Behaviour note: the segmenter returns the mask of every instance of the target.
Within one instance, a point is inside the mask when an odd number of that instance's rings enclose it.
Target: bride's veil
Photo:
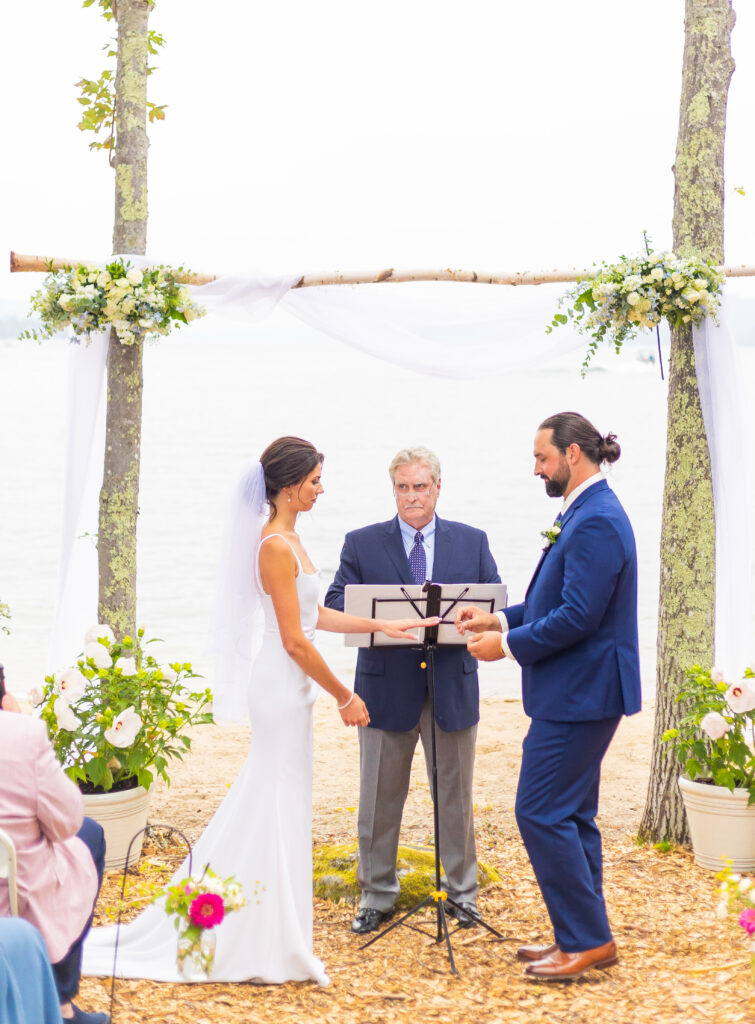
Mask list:
[[[216,720],[221,724],[244,721],[247,716],[247,686],[251,666],[255,620],[261,608],[261,598],[256,567],[256,556],[263,526],[267,518],[266,491],[263,467],[258,460],[246,470],[237,483],[231,500],[224,531],[218,577],[218,590],[215,615],[209,651],[215,658],[215,675],[213,689],[213,710]]]

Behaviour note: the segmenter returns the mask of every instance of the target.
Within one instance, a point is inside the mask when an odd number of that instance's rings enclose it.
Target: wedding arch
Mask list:
[[[479,311],[457,310],[453,330],[439,331],[432,317],[432,304],[426,293],[393,312],[385,307],[383,287],[357,288],[353,286],[432,282],[520,286],[568,283],[591,277],[591,270],[567,269],[491,273],[449,269],[401,271],[386,269],[377,272],[279,275],[184,274],[182,278],[209,314],[250,322],[262,320],[278,308],[343,343],[407,369],[461,379],[539,367],[549,359],[584,345],[584,338],[574,332],[544,334],[544,327],[558,298],[549,287],[546,303],[519,302],[513,311],[507,298],[494,315],[481,318]],[[736,347],[729,331],[725,296],[716,324],[707,317],[693,334],[701,402],[711,458],[716,524],[716,662],[730,674],[740,671],[747,658],[750,623],[750,561],[749,483],[737,455],[737,439],[745,435],[744,402]],[[96,573],[90,546],[82,538],[95,522],[104,446],[105,368],[110,341],[107,333],[100,333],[87,345],[72,346],[68,415],[68,449],[59,586],[51,650],[55,665],[71,659],[91,617]],[[41,272],[86,262],[11,253],[11,269],[16,272]],[[755,276],[755,266],[723,267],[727,278]],[[125,257],[136,269],[158,264],[153,257],[130,255]],[[107,259],[90,261],[103,266]]]

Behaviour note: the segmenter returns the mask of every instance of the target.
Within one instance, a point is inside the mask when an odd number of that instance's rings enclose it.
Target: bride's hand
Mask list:
[[[361,726],[366,727],[369,722],[369,714],[366,706],[358,694],[354,693],[347,706],[339,710],[343,723],[348,726]]]
[[[419,635],[409,632],[411,629],[418,629],[424,627],[432,627],[440,623],[441,619],[437,616],[424,619],[384,620],[376,620],[379,626],[379,631],[383,633],[390,638],[395,639],[404,639],[409,640],[415,643],[419,643]]]

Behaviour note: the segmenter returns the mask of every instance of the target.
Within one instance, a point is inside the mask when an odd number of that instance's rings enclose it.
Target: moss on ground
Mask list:
[[[341,901],[358,902],[360,891],[356,876],[358,857],[358,843],[322,846],[315,848],[313,856],[314,895],[337,902]],[[399,846],[397,863],[400,891],[395,905],[400,908],[408,908],[423,900],[435,887],[434,853],[432,849],[403,846]],[[499,874],[488,865],[478,862],[478,883],[481,889],[501,881]]]

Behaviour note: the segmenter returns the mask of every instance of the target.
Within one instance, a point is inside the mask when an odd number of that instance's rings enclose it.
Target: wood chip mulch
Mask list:
[[[503,1022],[535,1024],[706,1024],[755,1024],[747,942],[737,925],[714,918],[714,875],[696,866],[687,851],[663,852],[636,844],[631,834],[610,828],[604,838],[606,896],[620,955],[620,963],[608,971],[592,971],[575,983],[548,984],[526,981],[514,953],[521,942],[552,941],[542,901],[517,832],[478,813],[478,855],[501,873],[502,882],[480,894],[479,909],[485,919],[505,936],[498,940],[482,929],[459,931],[451,937],[458,976],[451,975],[445,944],[434,943],[434,916],[426,915],[427,936],[400,926],[366,951],[349,927],[354,907],[315,900],[315,953],[325,961],[332,983],[325,989],[311,983],[289,983],[281,986],[242,984],[174,985],[143,981],[117,980],[113,1024],[218,1024],[225,1021],[258,1024],[364,1024],[402,1022]],[[146,882],[160,882],[181,859],[184,851],[161,841],[148,843],[131,894]],[[88,1009],[108,1009],[110,980],[83,978],[79,1004]],[[97,923],[108,923],[120,897],[121,874],[109,873],[98,906]],[[127,908],[124,919],[137,912],[136,904]]]

